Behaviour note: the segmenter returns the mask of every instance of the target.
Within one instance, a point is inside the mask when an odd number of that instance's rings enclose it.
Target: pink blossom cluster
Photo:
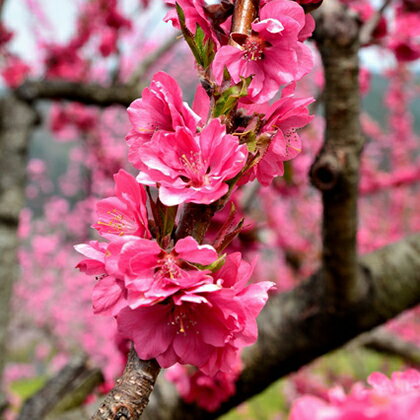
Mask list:
[[[240,145],[237,137],[226,134],[226,128],[219,119],[213,119],[207,124],[182,101],[182,93],[175,80],[161,71],[155,75],[149,88],[145,89],[141,98],[134,101],[128,109],[132,129],[127,137],[130,162],[141,171],[137,179],[140,183],[150,186],[159,185],[159,198],[164,205],[171,206],[190,202],[204,204],[210,204],[226,194],[228,190],[227,181],[238,175],[245,165],[248,153],[245,145]]]
[[[225,401],[234,394],[235,390],[234,383],[240,371],[240,365],[230,373],[226,373],[221,371],[217,372],[214,376],[207,375],[201,371],[193,368],[177,364],[167,370],[165,378],[174,383],[181,397],[188,403],[194,403],[208,411],[214,411],[219,408],[220,404]]]
[[[219,371],[230,372],[240,348],[254,342],[257,336],[256,317],[267,299],[272,283],[268,282],[246,285],[252,273],[252,266],[245,262],[237,252],[221,258],[222,267],[216,250],[210,245],[200,245],[190,236],[178,240],[165,246],[153,239],[149,227],[146,205],[146,193],[144,187],[122,169],[115,177],[115,195],[98,202],[97,207],[98,221],[94,226],[108,242],[93,241],[75,247],[78,251],[87,257],[78,264],[80,271],[98,276],[93,293],[94,312],[116,317],[120,333],[133,342],[139,357],[146,360],[156,358],[162,367],[169,367],[176,363],[189,364],[199,367],[205,374],[214,375]]]
[[[416,420],[420,419],[420,413],[418,409],[420,405],[420,372],[414,369],[402,372],[394,372],[390,379],[381,373],[375,372],[369,376],[368,382],[371,388],[366,387],[359,383],[355,384],[347,396],[340,387],[333,388],[329,392],[327,401],[313,396],[304,396],[296,400],[292,407],[289,420],[384,420],[405,419]]]

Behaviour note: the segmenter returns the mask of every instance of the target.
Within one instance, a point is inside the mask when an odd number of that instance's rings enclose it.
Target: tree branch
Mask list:
[[[0,99],[0,166],[1,170],[0,185],[0,401],[3,400],[1,382],[5,361],[7,345],[7,333],[10,314],[10,303],[13,285],[19,274],[19,266],[17,260],[18,237],[17,232],[20,212],[24,204],[24,189],[26,177],[27,148],[30,131],[36,121],[36,113],[26,104],[18,100],[14,96],[8,95]]]
[[[235,2],[231,30],[231,34],[241,34],[248,35],[251,29],[251,23],[254,21],[258,14],[258,10],[259,0],[236,0]]]
[[[95,105],[100,107],[104,107],[119,104],[126,107],[139,96],[139,92],[131,86],[127,85],[115,85],[107,87],[96,83],[74,82],[58,80],[29,80],[25,82],[15,90],[16,95],[22,100],[29,102],[42,99],[58,99],[71,101],[75,101],[89,105]]]
[[[393,356],[396,356],[413,365],[419,367],[420,365],[420,347],[413,343],[403,340],[399,337],[383,328],[380,328],[372,332],[365,334],[358,338],[355,344],[362,345],[367,348],[378,352]]]
[[[370,19],[365,22],[360,31],[359,40],[361,45],[369,44],[372,40],[372,36],[386,8],[391,4],[392,0],[385,0],[380,8],[374,13]]]
[[[108,394],[96,413],[91,420],[137,420],[141,415],[148,402],[150,393],[152,392],[157,377],[160,371],[160,367],[154,359],[147,361],[143,361],[139,359],[133,347],[129,353],[127,364],[123,374],[116,382],[116,386]]]
[[[357,252],[356,240],[357,230],[357,206],[360,156],[363,145],[363,140],[359,121],[360,105],[358,75],[359,25],[352,12],[336,0],[328,0],[318,10],[317,27],[314,35],[320,51],[325,73],[325,84],[324,95],[326,127],[324,138],[324,144],[311,169],[312,183],[322,192],[323,208],[323,240],[322,271],[334,305],[339,304],[345,307],[348,302],[357,299],[359,294],[365,293],[364,284],[358,281]]]
[[[36,419],[41,420],[61,403],[66,403],[60,407],[65,409],[69,404],[80,405],[93,390],[93,389],[104,380],[99,369],[89,367],[86,357],[79,357],[68,364],[62,369],[52,378],[47,383],[42,389],[37,392],[25,402],[19,415],[17,420],[29,420]]]

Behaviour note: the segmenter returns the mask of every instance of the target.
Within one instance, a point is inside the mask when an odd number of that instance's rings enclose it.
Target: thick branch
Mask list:
[[[155,360],[143,361],[139,359],[133,347],[129,353],[127,364],[123,374],[116,382],[116,386],[113,389],[107,396],[91,420],[137,420],[141,415],[148,402],[150,393],[152,392],[157,377],[160,371],[160,367]]]
[[[85,357],[74,360],[68,364],[49,380],[45,386],[25,402],[19,415],[18,420],[29,420],[36,419],[41,420],[50,412],[60,404],[62,409],[69,407],[72,403],[75,406],[80,405],[99,383],[103,382],[103,378],[99,369],[89,367]],[[73,400],[69,400],[70,395]]]
[[[7,346],[7,330],[10,312],[10,302],[13,284],[19,275],[19,268],[17,260],[17,252],[18,242],[17,231],[20,212],[24,204],[24,195],[27,155],[27,146],[30,131],[36,119],[36,114],[27,104],[23,103],[12,96],[7,96],[0,99],[0,232],[0,401],[2,400],[1,391],[1,379],[5,363],[5,358]]]
[[[312,168],[311,175],[313,184],[322,191],[323,207],[323,274],[332,299],[345,306],[347,302],[357,299],[359,293],[364,293],[363,284],[357,283],[357,249],[356,245],[357,223],[357,205],[360,155],[363,143],[359,121],[360,107],[358,73],[359,27],[354,16],[346,7],[334,0],[330,0],[322,5],[319,11],[315,36],[320,50],[325,72],[325,87],[324,94],[326,127],[323,147]]]
[[[152,396],[150,403],[142,417],[148,420],[204,420],[214,419],[251,397],[259,393],[276,380],[300,368],[318,357],[338,348],[358,335],[375,327],[394,317],[401,312],[420,303],[420,233],[360,258],[360,279],[368,284],[368,292],[356,302],[352,302],[347,308],[346,312],[333,310],[327,303],[328,297],[324,278],[319,272],[292,291],[272,297],[259,318],[259,338],[256,344],[247,350],[244,355],[244,369],[237,384],[237,393],[215,413],[208,413],[194,406],[183,403],[169,384],[159,384]]]
[[[61,80],[28,80],[15,90],[16,94],[20,99],[30,102],[41,99],[58,99],[71,101],[75,101],[89,105],[94,105],[102,107],[118,104],[126,107],[139,96],[139,92],[130,85],[115,85],[107,87],[96,83],[91,83],[73,82]]]

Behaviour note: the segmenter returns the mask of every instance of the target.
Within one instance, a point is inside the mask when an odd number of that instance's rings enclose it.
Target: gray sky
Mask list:
[[[37,58],[37,47],[33,35],[33,28],[37,27],[45,38],[59,43],[65,41],[72,33],[77,13],[78,5],[85,0],[8,0],[5,7],[4,16],[7,26],[13,29],[16,33],[11,45],[13,50],[26,59],[36,64]],[[163,1],[155,0],[150,10],[141,12],[142,21],[147,22],[148,36],[157,35],[167,31],[169,24],[164,24],[161,20],[164,15]],[[394,59],[391,54],[386,54],[375,47],[370,47],[362,50],[361,55],[362,65],[374,71],[380,71],[393,65]],[[38,5],[52,27],[48,28],[47,25],[40,25],[37,17],[30,12],[28,5],[32,1]],[[123,7],[129,16],[138,8],[139,0],[123,0]],[[380,0],[373,0],[373,3],[380,3]]]

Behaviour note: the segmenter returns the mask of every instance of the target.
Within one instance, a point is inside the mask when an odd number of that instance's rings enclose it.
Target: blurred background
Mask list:
[[[112,175],[122,167],[135,174],[128,162],[124,138],[129,129],[126,107],[118,104],[102,107],[62,99],[37,101],[32,105],[37,114],[37,125],[31,130],[27,145],[25,204],[19,219],[19,276],[14,286],[4,378],[9,407],[8,418],[14,418],[22,402],[38,390],[55,374],[77,356],[87,356],[90,368],[96,368],[90,391],[77,398],[72,398],[55,408],[51,418],[60,418],[58,413],[85,402],[89,403],[111,388],[125,363],[125,345],[117,335],[113,319],[92,315],[91,296],[94,280],[75,269],[79,259],[73,245],[97,237],[90,227],[95,221],[95,202],[113,192]],[[156,71],[164,70],[173,76],[183,88],[184,99],[191,104],[198,81],[191,55],[170,24],[162,21],[167,9],[160,0],[89,1],[3,0],[0,33],[2,86],[0,95],[5,96],[27,79],[55,79],[112,86],[133,81],[133,97],[138,96]],[[367,141],[363,156],[360,194],[359,251],[364,254],[420,230],[420,67],[417,60],[404,58],[394,44],[401,33],[395,7],[385,13],[383,32],[361,51],[360,83],[363,107],[361,123]],[[314,71],[299,83],[297,92],[302,96],[313,96],[318,100],[313,105],[314,121],[302,132],[303,152],[286,167],[285,176],[276,180],[271,187],[260,188],[255,184],[248,185],[235,199],[246,218],[246,228],[232,246],[244,253],[249,261],[256,258],[255,279],[275,281],[278,293],[290,289],[307,277],[319,266],[321,209],[319,195],[310,184],[307,174],[322,141],[324,123],[322,98],[323,76],[317,49],[312,47],[318,63]],[[347,391],[357,381],[364,381],[372,371],[390,372],[420,363],[415,347],[420,345],[420,308],[415,308],[384,326],[378,334],[359,338],[344,348],[326,356],[277,383],[224,418],[268,420],[286,419],[292,401],[304,393],[323,397],[331,386],[339,384]],[[382,3],[357,0],[347,2],[364,19]],[[405,352],[384,344],[380,337],[410,344]]]

